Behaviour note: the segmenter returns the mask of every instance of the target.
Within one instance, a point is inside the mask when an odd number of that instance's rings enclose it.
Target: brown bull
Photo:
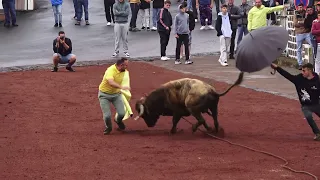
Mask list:
[[[173,116],[172,120],[173,124],[171,131],[171,133],[176,133],[176,128],[177,124],[182,117],[192,115],[199,121],[191,127],[194,133],[200,125],[204,125],[204,127],[209,131],[213,131],[207,124],[205,120],[202,115],[202,113],[207,113],[211,115],[214,121],[216,131],[217,133],[219,129],[219,125],[217,117],[217,113],[219,98],[227,94],[233,87],[238,85],[242,83],[243,77],[243,72],[241,72],[238,77],[237,81],[232,85],[224,92],[220,94],[216,92],[215,88],[208,84],[204,82],[197,79],[184,78],[168,82],[164,84],[159,88],[153,91],[147,96],[142,98],[136,102],[135,108],[139,115],[135,118],[136,120],[140,117],[143,118],[148,127],[154,127],[156,123],[160,116]],[[210,114],[208,110],[212,111]]]

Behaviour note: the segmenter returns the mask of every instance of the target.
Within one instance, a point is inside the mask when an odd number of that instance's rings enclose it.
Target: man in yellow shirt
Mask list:
[[[266,26],[267,26],[267,14],[284,9],[285,8],[290,7],[287,5],[283,5],[272,7],[266,7],[263,5],[262,4],[262,0],[255,0],[255,6],[252,8],[251,9],[248,14],[248,30],[249,32],[256,29]]]
[[[121,86],[125,72],[127,71],[128,64],[128,60],[125,58],[121,58],[121,59],[117,61],[114,65],[110,66],[105,72],[104,76],[100,85],[99,86],[99,91],[98,96],[102,112],[103,112],[103,118],[105,122],[106,130],[105,128],[104,133],[105,135],[109,134],[112,130],[111,113],[110,106],[110,102],[113,104],[118,114],[117,119],[115,120],[119,127],[118,130],[124,130],[125,126],[123,122],[122,121],[125,115],[125,111],[124,104],[121,94],[120,90],[130,90],[130,87],[125,86]]]

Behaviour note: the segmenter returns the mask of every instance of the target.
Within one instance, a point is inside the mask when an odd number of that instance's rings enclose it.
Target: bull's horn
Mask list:
[[[134,119],[134,120],[138,120],[140,117],[141,116],[136,116]]]
[[[140,105],[139,108],[140,106],[140,111],[139,116],[142,116],[144,112],[144,107],[141,103]]]

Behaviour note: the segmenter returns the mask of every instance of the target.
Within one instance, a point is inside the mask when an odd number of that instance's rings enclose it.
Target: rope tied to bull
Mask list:
[[[210,134],[209,133],[204,131],[199,128],[198,129],[199,131],[211,137],[219,140],[222,141],[226,142],[232,145],[241,147],[252,151],[255,152],[261,153],[267,155],[281,160],[285,162],[285,163],[281,165],[281,167],[290,171],[294,173],[297,173],[304,174],[308,175],[312,177],[316,180],[318,180],[318,177],[311,173],[306,171],[302,171],[296,170],[288,166],[289,162],[284,158],[268,152],[259,150],[243,145],[231,142],[231,141],[217,137],[217,136]],[[185,120],[190,124],[193,125],[190,121],[183,117],[181,117]]]

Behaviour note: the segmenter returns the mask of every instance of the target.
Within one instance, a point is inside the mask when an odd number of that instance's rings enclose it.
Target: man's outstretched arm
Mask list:
[[[276,70],[284,77],[293,83],[297,82],[296,81],[296,76],[291,74],[277,65],[273,63],[272,62],[271,67]]]

